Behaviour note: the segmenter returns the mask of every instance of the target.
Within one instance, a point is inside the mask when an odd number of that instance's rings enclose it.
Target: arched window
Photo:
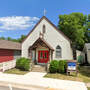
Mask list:
[[[46,31],[46,28],[44,24],[43,27],[43,35]]]
[[[60,58],[61,56],[61,47],[58,45],[56,48],[56,58]]]

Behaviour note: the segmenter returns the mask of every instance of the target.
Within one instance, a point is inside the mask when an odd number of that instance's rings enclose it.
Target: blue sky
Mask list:
[[[23,34],[27,35],[28,33],[34,26],[43,15],[44,8],[46,9],[47,13],[46,12],[46,17],[50,20],[56,25],[58,24],[58,19],[59,21],[58,16],[61,14],[69,14],[73,12],[80,12],[84,14],[90,14],[90,0],[0,0],[0,37],[2,36],[7,37],[18,38]]]

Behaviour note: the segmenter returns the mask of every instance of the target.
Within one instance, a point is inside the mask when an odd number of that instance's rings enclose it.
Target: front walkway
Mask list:
[[[47,73],[33,72],[31,72],[25,75],[20,75],[8,74],[0,73],[0,81],[4,81],[3,82],[5,81],[6,82],[19,84],[24,85],[31,85],[37,87],[51,88],[55,88],[63,90],[87,90],[87,89],[84,83],[83,82],[79,82],[66,80],[60,80],[56,79],[46,78],[42,77]]]

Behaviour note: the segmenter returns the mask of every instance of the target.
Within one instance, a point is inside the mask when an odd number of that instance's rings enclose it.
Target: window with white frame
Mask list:
[[[61,47],[58,45],[56,48],[56,58],[60,58],[61,56]]]

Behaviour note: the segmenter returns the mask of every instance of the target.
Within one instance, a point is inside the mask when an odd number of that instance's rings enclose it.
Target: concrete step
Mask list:
[[[33,69],[32,67],[32,72],[47,72],[45,70],[45,66],[38,65],[34,65]]]

